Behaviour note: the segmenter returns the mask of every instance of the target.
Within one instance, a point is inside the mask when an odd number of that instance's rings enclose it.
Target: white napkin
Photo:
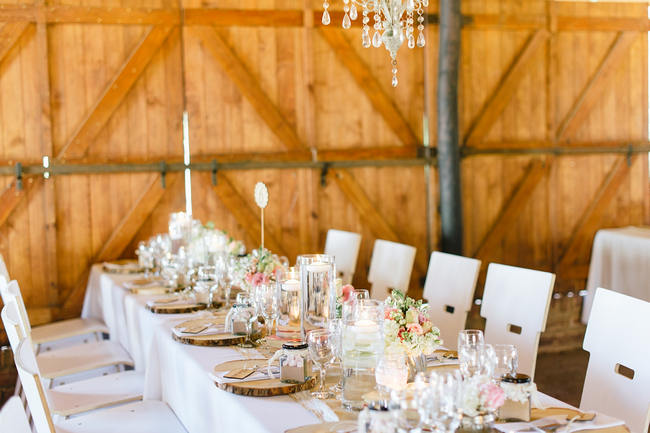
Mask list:
[[[569,424],[566,419],[566,415],[555,415],[536,420],[528,423],[522,422],[494,424],[495,428],[505,433],[513,433],[518,431],[527,430],[527,431],[533,427],[535,432],[542,433],[546,433],[542,430],[536,427],[543,426],[554,423]],[[580,430],[599,429],[604,429],[621,425],[625,425],[623,421],[603,414],[598,413],[592,421],[577,421],[572,423],[568,428],[564,427],[558,428],[555,433],[572,433]]]
[[[243,379],[235,379],[223,377],[229,373],[229,371],[219,372],[214,372],[214,371],[210,373],[210,378],[216,382],[221,384],[225,383],[242,382],[254,381],[259,380],[275,378],[280,378],[280,372],[279,367],[275,366],[271,366],[271,374],[267,376],[267,366],[263,365],[258,371]],[[261,364],[265,363],[264,359],[259,361],[260,365]]]

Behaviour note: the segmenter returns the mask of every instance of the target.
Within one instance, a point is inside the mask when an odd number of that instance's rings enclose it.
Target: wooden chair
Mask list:
[[[0,431],[4,432],[19,433],[32,433],[23,405],[22,401],[18,396],[13,396],[6,402],[0,411]]]
[[[580,406],[581,410],[595,410],[623,420],[632,433],[647,433],[650,422],[650,303],[611,290],[597,288],[584,340],[583,347],[590,355]]]
[[[103,433],[124,432],[153,433],[185,433],[186,431],[169,406],[160,401],[148,400],[100,410],[66,419],[53,420],[51,410],[41,380],[35,356],[29,339],[24,339],[16,350],[16,366],[25,391],[28,404],[37,433]]]
[[[480,260],[439,252],[432,253],[426,278],[423,295],[429,305],[429,315],[434,325],[440,329],[444,346],[451,350],[456,350],[458,333],[465,328],[467,317],[472,305],[474,292],[478,277],[481,264]]]
[[[81,344],[44,352],[36,356],[43,379],[47,380],[50,387],[55,381],[65,377],[69,381],[75,381],[98,375],[95,371],[107,367],[111,367],[115,370],[124,366],[133,367],[133,361],[119,343],[104,340],[92,343]],[[22,340],[29,337],[28,328],[24,322],[17,299],[10,299],[6,305],[16,309],[16,315],[12,314],[7,325],[14,326],[5,326],[10,343],[14,352]],[[16,332],[12,331],[15,327]]]
[[[361,241],[361,235],[357,233],[331,229],[328,231],[325,246],[325,254],[335,257],[336,268],[338,276],[341,278],[344,285],[351,283],[356,269],[356,265]]]
[[[512,344],[518,349],[519,359],[518,371],[534,378],[537,352],[540,334],[544,331],[552,294],[555,279],[555,275],[551,273],[492,263],[488,268],[480,315],[486,319],[485,336],[486,342],[492,344]]]
[[[46,394],[53,414],[64,416],[70,416],[100,408],[141,400],[144,386],[144,374],[133,371],[126,371],[82,380],[42,391]],[[18,308],[13,300],[3,308],[1,316],[12,347],[16,352],[22,341],[32,341],[22,333],[20,324]]]
[[[416,248],[411,246],[384,240],[375,240],[368,277],[368,280],[371,284],[371,297],[377,299],[383,300],[387,297],[392,289],[396,289],[406,293],[408,289],[416,252]]]
[[[97,341],[102,339],[102,334],[109,332],[107,326],[97,320],[80,318],[65,320],[32,328],[28,317],[23,299],[18,283],[14,281],[9,282],[5,287],[0,283],[0,294],[6,305],[11,298],[15,298],[26,327],[26,334],[30,335],[38,353],[42,345],[47,346],[47,349],[58,348],[90,341]]]

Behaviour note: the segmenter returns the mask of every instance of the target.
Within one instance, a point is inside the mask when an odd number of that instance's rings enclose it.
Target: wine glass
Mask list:
[[[408,376],[408,368],[405,355],[401,352],[384,352],[383,356],[379,359],[375,372],[375,376],[379,391],[382,396],[389,396],[391,390],[400,390],[406,387]]]
[[[465,344],[459,347],[458,351],[460,370],[464,378],[471,378],[477,376],[485,376],[490,377],[493,375],[495,363],[495,354],[492,346],[483,344],[475,345]]]
[[[484,335],[481,330],[473,329],[469,329],[467,330],[463,330],[459,332],[458,339],[458,349],[463,345],[480,345],[484,344]]]
[[[275,320],[279,317],[280,309],[280,298],[277,283],[270,283],[266,284],[262,283],[257,286],[257,301],[259,309],[266,322],[267,330],[267,335],[272,335],[273,327]]]
[[[320,374],[320,384],[319,391],[311,392],[313,397],[321,399],[333,398],[333,393],[324,389],[325,384],[326,370],[329,364],[333,359],[333,344],[335,339],[330,331],[325,329],[317,329],[309,332],[307,336],[308,347],[311,358],[314,363],[319,368]]]
[[[328,324],[328,328],[332,335],[332,340],[333,358],[334,362],[337,362],[340,367],[341,373],[339,381],[329,389],[337,394],[343,391],[343,386],[342,382],[343,378],[342,351],[342,332],[343,324],[341,319],[332,319]]]
[[[495,380],[499,380],[506,375],[514,376],[516,373],[518,365],[518,353],[516,347],[510,344],[497,344],[492,346],[494,351],[495,361],[493,377]]]

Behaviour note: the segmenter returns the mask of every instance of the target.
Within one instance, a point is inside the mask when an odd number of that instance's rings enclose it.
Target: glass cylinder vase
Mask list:
[[[384,348],[383,332],[384,303],[379,301],[368,299],[360,299],[357,303],[354,314],[343,320],[342,343],[342,356],[343,382],[342,403],[344,408],[348,410],[360,410],[364,405],[363,395],[375,389],[376,385],[375,369]]]
[[[318,254],[299,256],[297,262],[300,272],[301,297],[301,318],[300,322],[301,338],[305,341],[306,333],[310,329],[326,327],[329,320],[334,318],[336,307],[336,270],[333,256]]]

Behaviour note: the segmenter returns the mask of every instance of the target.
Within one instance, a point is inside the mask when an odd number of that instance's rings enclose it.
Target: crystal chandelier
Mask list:
[[[351,21],[356,20],[358,16],[357,8],[361,8],[363,17],[362,45],[367,48],[371,46],[379,47],[383,44],[390,54],[392,61],[392,86],[396,87],[398,83],[397,74],[397,52],[406,38],[408,48],[424,47],[425,43],[424,30],[424,9],[428,6],[429,0],[343,0],[345,13],[342,22],[342,26],[345,30],[351,27]],[[327,26],[330,22],[330,15],[328,9],[330,4],[325,0],[323,4],[322,24]],[[374,24],[374,34],[370,37],[369,14],[373,14]],[[414,35],[414,18],[417,14],[417,26],[418,32],[417,41]]]

